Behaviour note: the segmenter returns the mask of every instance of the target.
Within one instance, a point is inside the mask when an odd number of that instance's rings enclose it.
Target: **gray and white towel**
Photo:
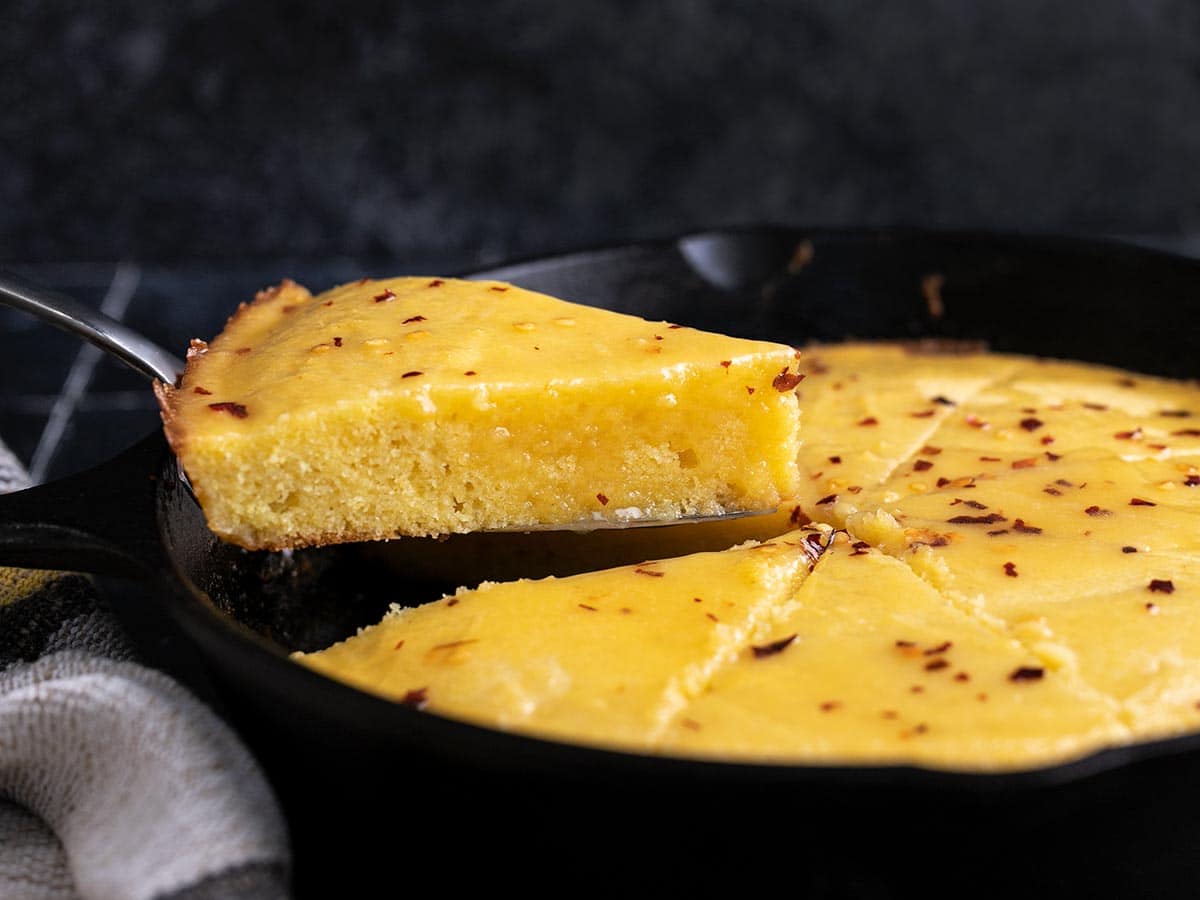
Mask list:
[[[0,898],[7,900],[61,900],[65,898],[194,900],[287,897],[290,860],[284,821],[264,775],[232,730],[204,704],[165,674],[140,664],[118,623],[84,575],[0,568]],[[16,458],[0,443],[0,492],[25,487],[26,477]]]

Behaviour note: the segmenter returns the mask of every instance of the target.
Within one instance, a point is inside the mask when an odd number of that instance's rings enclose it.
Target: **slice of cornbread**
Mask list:
[[[410,277],[352,283],[316,296],[290,281],[263,293],[233,316],[222,333],[209,344],[195,341],[179,386],[157,386],[166,431],[214,531],[247,548],[279,548],[325,543],[605,520],[662,519],[774,507],[796,490],[798,434],[796,352],[788,346],[734,338],[583,306],[496,282]]]
[[[788,601],[829,538],[826,533],[806,529],[765,543],[557,579],[486,584],[420,607],[394,609],[381,622],[322,652],[294,657],[314,669],[381,696],[494,727],[646,751],[682,707],[705,688],[713,673],[741,653],[770,622],[775,610]]]

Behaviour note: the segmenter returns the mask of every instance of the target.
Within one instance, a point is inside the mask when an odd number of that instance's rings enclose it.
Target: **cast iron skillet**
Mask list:
[[[1086,879],[1118,891],[1193,876],[1200,828],[1191,825],[1192,785],[1200,779],[1200,738],[1192,736],[1110,750],[1065,765],[1009,774],[948,773],[914,768],[745,765],[655,758],[547,742],[470,726],[354,692],[288,661],[286,651],[318,648],[378,619],[389,602],[423,603],[448,585],[418,583],[372,567],[354,545],[284,554],[246,553],[211,536],[161,436],[155,432],[105,465],[81,475],[0,499],[0,564],[73,569],[126,579],[108,593],[147,647],[171,627],[186,635],[181,652],[197,652],[220,705],[267,765],[292,822],[300,892],[322,879],[386,874],[398,854],[425,863],[465,843],[499,865],[527,846],[587,866],[594,850],[609,868],[647,860],[674,886],[697,874],[708,885],[728,852],[761,854],[764,847],[802,856],[791,883],[817,893],[892,896],[912,879],[966,876],[998,853],[1019,854],[1063,878]],[[1125,245],[1044,237],[890,231],[839,231],[772,227],[696,234],[684,238],[561,255],[477,273],[575,300],[738,335],[794,343],[847,339],[936,337],[985,341],[993,349],[1101,362],[1172,377],[1196,377],[1195,318],[1200,296],[1200,263]],[[1027,885],[1025,866],[988,874],[993,887]],[[367,827],[360,816],[381,808],[397,818],[396,831]],[[701,869],[672,863],[700,852],[706,863]],[[618,831],[599,829],[606,815],[622,814]],[[778,813],[788,814],[784,832],[771,824]]]

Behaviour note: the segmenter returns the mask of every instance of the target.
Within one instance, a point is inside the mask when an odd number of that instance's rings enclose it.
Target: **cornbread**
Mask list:
[[[788,346],[734,338],[583,306],[493,281],[411,277],[360,281],[315,296],[289,281],[242,306],[212,343],[194,341],[179,386],[157,386],[166,431],[213,531],[244,548],[272,548],[568,523],[672,518],[775,507],[797,489],[798,434],[796,352]]]
[[[1071,760],[1107,747],[1182,734],[1200,727],[1200,387],[1100,366],[979,352],[943,355],[926,346],[846,344],[805,349],[799,391],[805,436],[796,460],[802,483],[796,499],[755,524],[781,536],[728,549],[560,579],[490,584],[412,609],[395,608],[381,623],[300,662],[358,687],[435,712],[494,727],[647,753],[747,761],[819,764],[904,764],[969,771],[1021,770]]]

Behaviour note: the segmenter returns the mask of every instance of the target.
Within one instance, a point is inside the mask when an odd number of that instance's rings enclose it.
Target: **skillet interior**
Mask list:
[[[272,768],[286,802],[340,807],[364,774],[404,761],[406,772],[424,772],[421,790],[409,782],[406,796],[426,802],[435,783],[479,816],[483,797],[499,825],[522,811],[527,826],[531,796],[547,811],[538,821],[576,822],[578,806],[563,797],[583,798],[588,810],[643,803],[649,795],[676,805],[676,814],[642,820],[662,839],[694,813],[695,788],[702,785],[706,797],[770,808],[783,791],[824,807],[831,833],[859,826],[899,802],[910,820],[932,827],[928,810],[915,811],[933,797],[941,814],[966,816],[994,840],[1007,828],[1025,828],[1032,841],[1058,822],[1127,795],[1128,784],[1168,777],[1175,784],[1200,780],[1193,737],[1104,752],[1081,762],[1015,775],[959,775],[902,768],[866,769],[705,764],[607,753],[488,732],[376,700],[319,678],[280,657],[283,650],[318,648],[378,619],[389,602],[421,603],[456,585],[407,580],[369,565],[354,546],[279,554],[246,554],[213,539],[167,464],[158,517],[172,564],[190,590],[173,607],[223,685],[222,697]],[[1196,376],[1189,319],[1200,291],[1200,264],[1126,246],[1045,238],[915,233],[759,229],[697,235],[674,241],[608,249],[520,263],[480,273],[575,300],[749,337],[790,342],[929,337],[980,340],[997,350],[1102,362],[1171,377]],[[1044,790],[1054,790],[1055,816],[1046,827],[1045,809],[1024,820],[1019,811]],[[933,316],[921,285],[928,276],[940,276],[944,315]],[[256,634],[251,640],[231,640],[228,618]],[[341,771],[347,753],[357,760],[356,771]]]

